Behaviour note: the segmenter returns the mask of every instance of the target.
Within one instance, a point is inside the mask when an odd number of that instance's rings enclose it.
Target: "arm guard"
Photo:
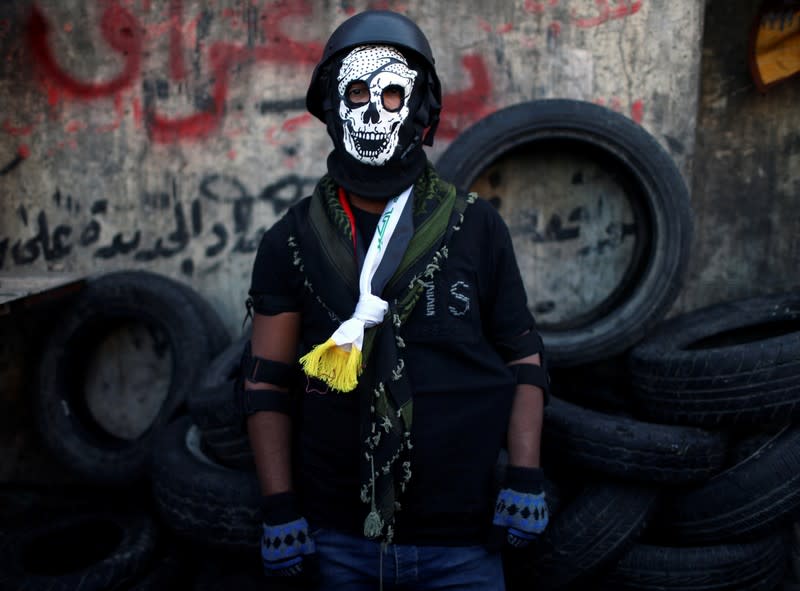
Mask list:
[[[544,401],[545,405],[549,402],[550,394],[550,379],[542,356],[542,365],[538,365],[525,363],[513,364],[509,366],[513,373],[517,384],[528,384],[541,388],[544,396]]]
[[[240,366],[243,378],[248,381],[255,383],[266,383],[282,388],[287,388],[291,385],[293,373],[295,368],[291,365],[252,355],[250,343],[248,343],[244,350]],[[290,396],[287,392],[276,390],[248,389],[245,383],[243,395],[243,412],[248,416],[258,411],[274,411],[286,414],[291,414]]]
[[[542,340],[535,328],[531,328],[528,332],[517,336],[509,340],[496,342],[495,346],[502,359],[506,362],[512,361],[526,357],[530,355],[539,354],[543,357],[544,349]]]

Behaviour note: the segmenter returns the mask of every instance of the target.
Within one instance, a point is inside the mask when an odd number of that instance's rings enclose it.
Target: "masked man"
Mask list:
[[[541,342],[531,316],[507,228],[493,207],[473,194],[463,194],[438,176],[422,148],[433,143],[441,106],[441,89],[429,43],[419,28],[405,16],[385,11],[368,11],[352,17],[334,30],[306,93],[308,111],[325,123],[335,146],[327,161],[328,170],[311,195],[290,209],[264,236],[254,264],[249,302],[254,312],[252,343],[244,361],[246,388],[243,398],[263,499],[262,555],[266,574],[331,590],[418,589],[503,590],[502,558],[491,538],[518,547],[528,545],[547,525],[548,513],[538,461],[542,414],[547,385]],[[510,460],[503,483],[495,482],[497,457],[505,446]]]

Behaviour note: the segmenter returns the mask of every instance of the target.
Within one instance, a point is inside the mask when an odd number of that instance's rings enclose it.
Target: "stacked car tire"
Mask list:
[[[707,307],[665,321],[627,354],[627,367],[609,359],[613,372],[598,371],[599,364],[552,373],[557,396],[546,410],[543,450],[548,474],[563,490],[574,490],[535,549],[509,556],[513,588],[560,589],[779,589],[797,557],[795,523],[800,516],[800,420],[797,409],[800,398],[800,291],[739,300]],[[592,397],[593,391],[616,389],[617,395]]]

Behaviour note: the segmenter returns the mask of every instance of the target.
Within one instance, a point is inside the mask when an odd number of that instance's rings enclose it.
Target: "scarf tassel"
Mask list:
[[[364,534],[366,538],[375,540],[382,535],[384,523],[376,509],[373,509],[368,515],[365,520],[364,527]]]
[[[349,351],[338,345],[330,338],[322,344],[316,346],[299,360],[306,374],[319,379],[335,390],[343,392],[350,392],[356,387],[362,368],[362,352],[355,345],[350,345]]]

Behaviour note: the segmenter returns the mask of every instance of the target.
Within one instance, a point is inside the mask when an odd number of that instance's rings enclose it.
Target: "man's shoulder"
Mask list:
[[[308,216],[311,197],[307,196],[292,204],[276,222],[271,226],[270,231],[285,232],[290,229],[296,229],[298,225],[304,223]]]
[[[280,218],[267,229],[262,238],[261,243],[262,249],[267,248],[283,248],[287,243],[290,236],[295,235],[301,230],[304,223],[308,216],[310,197],[306,197],[290,206]]]
[[[296,216],[299,219],[304,219],[307,217],[310,205],[311,199],[310,195],[300,199],[299,201],[290,206],[286,213],[284,217]]]
[[[489,201],[485,198],[477,194],[473,194],[475,197],[474,202],[469,206],[465,217],[470,226],[474,228],[479,228],[484,231],[493,232],[499,228],[504,226],[505,222],[496,207]]]

